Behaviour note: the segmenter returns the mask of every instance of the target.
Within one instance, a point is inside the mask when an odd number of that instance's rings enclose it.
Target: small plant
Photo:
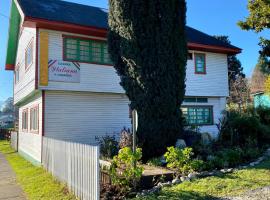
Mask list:
[[[115,138],[115,136],[111,136],[107,135],[100,138],[97,137],[95,138],[98,143],[99,143],[100,147],[100,151],[101,155],[105,158],[113,158],[113,156],[117,155],[118,149],[118,143]]]
[[[172,169],[176,169],[178,174],[186,174],[199,170],[203,167],[203,162],[202,160],[192,159],[193,153],[192,148],[179,149],[179,148],[172,147],[168,147],[168,152],[166,152],[164,156],[166,160],[167,164],[167,167]]]
[[[153,158],[148,161],[147,164],[151,166],[162,166],[163,164],[160,157],[156,157],[158,158]]]
[[[142,156],[142,150],[139,148],[136,149],[136,153],[135,151],[134,153],[130,147],[125,147],[119,151],[118,155],[113,158],[112,167],[111,165],[110,172],[111,177],[113,185],[119,185],[128,189],[136,187],[137,184],[141,177],[143,172],[143,168],[142,167],[138,165],[138,163]]]

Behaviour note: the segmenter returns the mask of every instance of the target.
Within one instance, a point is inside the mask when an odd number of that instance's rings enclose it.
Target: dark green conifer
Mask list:
[[[143,159],[146,160],[151,157],[158,156],[165,152],[167,147],[175,144],[177,138],[181,138],[182,128],[182,114],[180,108],[185,92],[186,65],[187,59],[187,45],[185,32],[186,16],[186,0],[110,0],[109,23],[110,30],[108,35],[109,51],[116,70],[121,79],[121,84],[131,102],[131,108],[138,110],[139,119],[139,123],[137,135],[139,144],[143,149]]]

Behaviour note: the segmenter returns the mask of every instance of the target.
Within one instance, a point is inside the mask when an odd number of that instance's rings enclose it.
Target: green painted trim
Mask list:
[[[24,158],[30,162],[34,165],[40,167],[42,166],[40,161],[38,161],[34,158],[28,154],[21,150],[18,150],[18,153]]]
[[[65,37],[64,40],[64,60],[75,62],[81,62],[101,64],[110,65],[112,64],[112,61],[109,59],[105,59],[105,54],[108,54],[107,43],[102,41],[89,40],[78,38],[71,38]],[[77,49],[72,48],[68,48],[68,41],[71,41],[69,40],[76,41],[76,44],[72,44],[77,47],[75,48]],[[94,52],[95,48],[94,49],[93,44],[100,44],[100,49],[99,47],[98,52]],[[88,60],[84,60],[80,58],[82,57],[80,56],[86,55],[86,52],[89,59]],[[80,44],[81,41],[87,42],[88,44],[87,46],[83,45]],[[76,51],[76,53],[68,53],[68,50]],[[73,56],[75,56],[75,58],[73,59],[68,58],[68,55]],[[88,47],[89,50],[84,50],[80,47]],[[100,59],[100,61],[97,61],[97,54]],[[107,52],[105,52],[106,50],[107,48]]]
[[[21,17],[17,7],[14,1],[15,0],[12,0],[11,10],[11,14],[9,26],[8,47],[7,45],[6,65],[16,65],[16,60],[18,41],[20,29]]]
[[[188,124],[188,125],[205,126],[209,126],[214,125],[213,107],[214,106],[201,106],[195,105],[197,106],[187,105],[186,105],[181,107],[182,109],[183,115],[185,117]],[[209,121],[207,122],[205,121],[201,123],[197,121],[200,120],[205,120],[207,116],[209,117],[208,119]],[[198,114],[198,110],[201,109],[202,109],[202,111],[201,115]],[[185,107],[187,110],[186,112],[184,111],[183,110]],[[192,121],[196,121],[194,123],[190,122]],[[201,117],[199,120],[198,117]]]

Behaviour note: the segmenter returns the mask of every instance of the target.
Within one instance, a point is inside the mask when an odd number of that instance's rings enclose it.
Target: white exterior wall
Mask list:
[[[55,82],[49,81],[49,85],[45,87],[41,86],[38,88],[48,90],[83,91],[94,92],[117,93],[125,93],[119,83],[121,79],[117,75],[115,70],[112,66],[100,65],[94,64],[80,63],[81,68],[80,73],[80,83],[75,83]],[[66,33],[56,31],[46,30],[40,29],[40,31],[47,31],[49,34],[49,60],[63,60],[63,35],[74,35],[83,37],[87,37],[89,36]],[[95,36],[91,38],[96,38]],[[101,39],[103,38],[98,38]]]
[[[210,133],[215,139],[218,135],[218,131],[217,124],[219,124],[219,119],[221,119],[223,114],[221,113],[225,110],[226,104],[226,99],[225,97],[223,98],[208,98],[208,103],[183,103],[182,107],[183,106],[213,106],[213,125],[202,126],[198,127],[200,128],[200,132],[206,132]]]
[[[15,67],[20,66],[20,70],[19,75],[20,76],[19,81],[16,85],[14,81],[14,103],[16,104],[21,100],[26,97],[30,94],[35,90],[35,76],[36,56],[36,29],[34,28],[27,28],[25,27],[22,31],[19,39],[17,52],[16,65]],[[26,71],[25,66],[25,52],[27,48],[31,41],[33,41],[33,61],[29,68]]]
[[[229,96],[228,75],[228,70],[227,55],[223,54],[212,53],[206,52],[197,52],[206,54],[206,74],[195,74],[195,70],[194,55],[193,56],[193,60],[188,60],[187,66],[186,77],[186,96],[196,96],[219,97],[225,97]]]
[[[193,60],[188,60],[187,66],[186,89],[186,96],[197,96],[220,97],[226,97],[229,95],[228,88],[228,71],[227,56],[226,54],[222,54],[206,52],[197,52],[206,54],[206,74],[195,74],[194,57],[193,55]],[[80,63],[81,67],[81,83],[72,83],[54,82],[50,81],[48,87],[40,86],[40,89],[55,90],[84,91],[118,93],[124,93],[124,91],[119,84],[120,80],[114,68],[110,66],[85,63]],[[96,39],[103,39],[101,38],[93,37],[56,31],[46,30],[40,29],[40,31],[47,31],[49,34],[49,59],[56,60],[63,60],[63,35],[69,35],[81,37],[86,37]],[[193,53],[198,51],[189,51]]]
[[[68,92],[46,91],[45,96],[45,137],[76,142],[92,144],[92,143],[96,143],[95,137],[105,136],[107,134],[111,135],[114,134],[119,134],[123,127],[130,128],[131,124],[129,117],[129,101],[125,95],[121,94],[109,94],[78,92]]]
[[[23,155],[27,154],[27,157],[31,157],[34,161],[41,162],[41,154],[42,134],[42,97],[41,93],[39,93],[32,97],[23,105],[19,108],[19,141],[18,148],[19,152],[23,153]],[[39,129],[38,133],[32,133],[30,130],[30,109],[33,107],[37,106],[38,104],[39,116]],[[22,130],[22,113],[24,109],[28,109],[28,131],[26,131]]]

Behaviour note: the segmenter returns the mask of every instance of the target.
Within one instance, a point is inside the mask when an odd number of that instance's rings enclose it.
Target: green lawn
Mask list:
[[[190,200],[211,199],[215,199],[219,197],[234,196],[243,193],[248,190],[254,189],[270,185],[270,159],[261,164],[254,168],[250,168],[229,174],[218,177],[211,177],[200,179],[190,182],[186,182],[169,188],[165,188],[157,195],[148,196],[140,199],[143,200],[165,199],[186,200]]]
[[[4,141],[0,141],[0,152],[4,154],[16,174],[17,180],[19,184],[23,189],[29,200],[70,200],[77,199],[73,195],[69,193],[65,185],[61,184],[54,179],[51,175],[40,167],[36,167],[24,159],[16,153],[11,149],[8,142]]]

